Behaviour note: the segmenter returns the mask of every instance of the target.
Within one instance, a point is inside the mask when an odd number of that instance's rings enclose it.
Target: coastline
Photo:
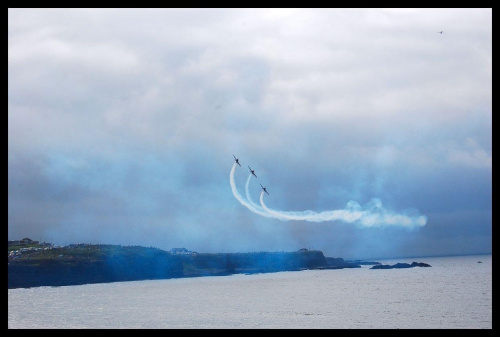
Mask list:
[[[308,269],[325,269],[360,268],[359,264],[345,261],[341,258],[326,258],[321,251],[302,249],[291,252],[210,253],[198,253],[185,250],[178,254],[150,247],[110,245],[73,244],[65,247],[35,247],[25,248],[20,254],[16,249],[10,252],[8,262],[8,289],[47,286],[59,286],[126,281],[211,276],[223,276],[235,274],[248,274],[287,271],[298,271]]]
[[[361,265],[372,265],[371,269],[384,269],[420,267],[431,267],[424,263],[398,263],[394,265],[384,265],[377,261],[354,260],[345,260],[341,258],[325,257],[322,251],[302,249],[290,252],[211,253],[203,253],[191,252],[183,248],[166,251],[152,247],[91,244],[72,244],[62,247],[32,246],[21,251],[12,249],[9,253],[8,264],[8,289],[48,286],[61,286],[128,281],[215,276],[226,276],[236,274],[272,273],[286,271],[341,269],[348,268],[361,268]]]

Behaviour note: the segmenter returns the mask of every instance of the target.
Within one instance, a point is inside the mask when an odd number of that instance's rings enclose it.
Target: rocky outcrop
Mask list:
[[[412,262],[411,264],[405,263],[397,263],[393,265],[388,265],[378,264],[371,267],[370,269],[386,269],[403,268],[422,267],[431,267],[429,264],[420,262]]]
[[[326,263],[326,265],[315,268],[316,269],[334,269],[355,268],[361,268],[361,267],[360,263],[356,262],[352,262],[346,261],[342,258],[325,257]]]

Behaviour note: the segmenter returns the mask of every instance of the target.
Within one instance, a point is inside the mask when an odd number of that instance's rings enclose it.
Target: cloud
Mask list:
[[[388,249],[371,242],[375,254],[398,254],[410,240],[413,254],[436,250],[433,237],[423,235],[446,224],[466,233],[473,233],[472,223],[452,216],[461,209],[480,212],[481,226],[492,226],[487,215],[491,213],[492,131],[492,9],[56,9],[9,9],[8,13],[8,114],[9,238],[57,235],[61,242],[109,240],[169,248],[184,245],[196,251],[252,249],[297,249],[307,245],[350,254],[367,242],[369,235],[358,232],[364,230],[379,238],[400,240]],[[273,194],[265,200],[271,210],[342,210],[354,199],[364,211],[374,198],[382,201],[384,210],[417,209],[429,219],[417,234],[378,227],[346,229],[343,225],[312,224],[302,220],[292,223],[253,213],[235,199],[226,177],[233,153],[257,171],[259,179]],[[261,188],[250,180],[248,196],[257,196]],[[236,175],[234,186],[246,186],[246,175]],[[260,201],[255,197],[251,206],[262,213]],[[437,225],[430,215],[442,212]],[[464,245],[466,252],[474,251],[470,245]],[[334,238],[345,235],[343,243]]]

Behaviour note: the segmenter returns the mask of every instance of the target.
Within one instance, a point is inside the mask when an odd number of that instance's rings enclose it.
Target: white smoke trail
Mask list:
[[[250,196],[249,189],[249,185],[252,175],[250,174],[245,184],[246,200],[240,195],[235,185],[234,176],[236,166],[235,162],[230,173],[230,183],[233,194],[240,202],[243,205],[255,213],[264,216],[278,219],[283,221],[294,220],[298,220],[316,222],[333,221],[338,220],[350,223],[355,222],[364,227],[397,226],[411,227],[420,226],[424,226],[427,222],[427,217],[416,214],[399,214],[388,211],[382,206],[382,202],[376,198],[372,199],[363,209],[360,204],[354,201],[349,201],[344,209],[319,212],[319,213],[310,210],[298,212],[296,211],[283,211],[271,209],[266,206],[264,202],[264,190],[260,195],[260,206],[254,203]]]
[[[354,201],[351,204],[351,209],[347,210],[343,210],[327,211],[319,213],[314,212],[309,210],[300,212],[289,212],[274,210],[267,207],[264,202],[263,197],[264,193],[262,190],[260,197],[260,202],[263,209],[278,218],[281,218],[285,220],[301,220],[317,222],[338,220],[342,220],[348,222],[352,222],[360,219],[364,214],[360,211],[355,209]]]
[[[264,202],[264,192],[261,192],[260,198],[260,202],[263,209],[278,218],[286,220],[300,220],[316,222],[331,221],[340,220],[348,223],[357,222],[364,227],[372,227],[396,225],[408,227],[423,226],[427,223],[427,217],[416,215],[412,216],[404,214],[395,214],[383,208],[381,200],[373,198],[364,211],[356,201],[350,201],[347,205],[345,209],[340,210],[326,211],[318,213],[309,210],[301,212],[289,212],[274,210],[267,207]]]
[[[252,175],[250,174],[245,185],[246,197],[249,202],[259,213],[268,217],[276,218],[283,221],[289,220],[279,214],[275,214],[274,212],[269,212],[269,210],[263,208],[259,205],[254,203],[250,195],[249,190],[249,185]]]
[[[232,169],[230,173],[230,183],[233,194],[239,202],[253,212],[260,215],[268,217],[273,217],[272,215],[264,211],[263,211],[261,207],[253,203],[250,203],[241,196],[238,191],[236,187],[234,179],[234,175],[237,163],[234,163]],[[247,184],[248,186],[248,181]]]
[[[264,211],[262,207],[259,205],[254,203],[250,195],[249,190],[249,184],[252,177],[252,174],[250,174],[246,182],[245,189],[247,201],[255,208],[261,211]],[[270,213],[268,212],[267,212],[268,214]]]

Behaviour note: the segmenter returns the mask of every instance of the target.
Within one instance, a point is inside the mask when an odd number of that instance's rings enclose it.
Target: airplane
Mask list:
[[[263,191],[269,195],[269,194],[266,189],[267,188],[263,187],[260,183],[261,188],[262,186]]]
[[[443,31],[441,31],[439,32],[436,33],[443,34]]]
[[[234,153],[233,156],[235,159],[235,161],[241,168],[241,164],[240,164],[238,159],[234,156]]]
[[[253,170],[248,166],[252,174],[253,175],[257,178],[256,174],[254,172],[254,170]]]

